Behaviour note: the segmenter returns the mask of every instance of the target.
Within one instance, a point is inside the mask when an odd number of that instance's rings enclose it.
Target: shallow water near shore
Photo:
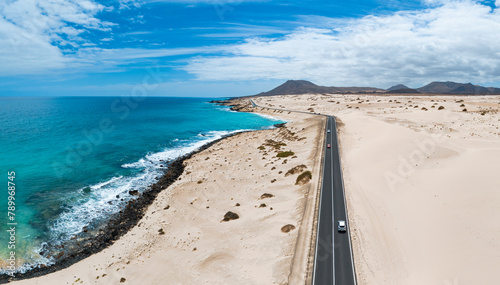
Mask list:
[[[120,211],[129,200],[134,199],[136,189],[139,194],[160,177],[171,161],[225,135],[244,130],[265,129],[282,122],[254,114],[231,112],[228,108],[207,103],[211,99],[203,98],[136,98],[94,97],[32,98],[0,98],[0,163],[2,187],[0,193],[0,275],[5,273],[6,260],[10,256],[7,210],[7,192],[8,172],[14,171],[16,192],[15,200],[16,244],[17,272],[24,272],[32,267],[54,262],[54,258],[46,248],[55,246],[61,248],[77,234],[83,231],[89,232],[106,222],[107,218]]]

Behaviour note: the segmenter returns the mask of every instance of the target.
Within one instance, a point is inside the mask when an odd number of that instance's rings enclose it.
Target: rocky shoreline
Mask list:
[[[249,100],[241,99],[230,99],[226,100],[214,100],[209,102],[211,103],[222,106],[226,106],[230,107],[230,110],[238,112],[254,112],[254,110]]]
[[[128,202],[124,209],[110,219],[105,226],[98,229],[94,232],[84,231],[71,239],[77,245],[70,251],[64,251],[65,246],[60,246],[59,254],[51,255],[57,259],[54,265],[36,267],[23,274],[16,274],[15,278],[5,274],[0,276],[0,284],[10,283],[9,282],[42,276],[68,267],[88,257],[105,249],[111,245],[135,226],[144,216],[147,209],[153,202],[159,193],[164,190],[172,184],[183,174],[185,166],[184,162],[196,154],[227,138],[240,133],[233,133],[225,136],[219,139],[206,144],[198,149],[190,153],[176,159],[171,162],[164,174],[156,183],[151,185],[137,198]]]

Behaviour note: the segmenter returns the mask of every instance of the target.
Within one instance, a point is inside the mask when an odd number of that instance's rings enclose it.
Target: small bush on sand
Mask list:
[[[295,153],[291,151],[283,151],[285,152],[280,152],[275,156],[278,157],[286,157],[293,156]]]
[[[309,182],[312,178],[312,173],[309,171],[305,171],[298,176],[296,181],[296,185],[303,185]]]
[[[438,110],[442,110],[446,108],[443,106],[439,106]]]
[[[287,176],[296,174],[300,173],[306,169],[307,167],[308,166],[301,164],[303,165],[299,165],[294,167],[287,171],[287,174],[286,172],[285,177],[287,177]]]
[[[265,193],[261,195],[260,198],[261,199],[270,198],[274,197],[274,195],[269,193]]]
[[[294,225],[288,224],[284,226],[281,229],[281,230],[283,233],[287,233],[296,228]]]
[[[275,150],[279,150],[281,147],[286,146],[286,143],[274,141],[274,140],[269,139],[261,146],[268,146],[275,149]]]

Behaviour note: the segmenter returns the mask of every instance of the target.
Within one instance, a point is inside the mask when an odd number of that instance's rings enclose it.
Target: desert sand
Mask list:
[[[437,284],[448,285],[471,284],[498,284],[500,276],[500,214],[498,207],[500,203],[500,96],[422,96],[400,95],[327,95],[282,96],[259,98],[255,100],[258,105],[335,115],[339,121],[341,152],[358,284]]]
[[[285,127],[269,130],[241,133],[225,139],[185,161],[185,171],[177,181],[159,195],[139,224],[108,248],[65,269],[44,276],[19,281],[14,284],[227,284],[304,284],[310,272],[310,253],[314,244],[313,231],[315,210],[317,199],[322,152],[322,144],[325,120],[321,117],[283,113],[272,113],[274,117],[289,121]],[[297,178],[306,171],[311,171],[312,179],[296,184]],[[238,219],[223,221],[228,210],[239,215]],[[287,157],[276,157],[281,151],[291,151],[295,153]]]

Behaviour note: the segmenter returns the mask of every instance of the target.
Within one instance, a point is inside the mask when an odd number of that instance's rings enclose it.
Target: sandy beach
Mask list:
[[[251,284],[304,284],[310,270],[310,247],[313,243],[313,229],[322,149],[316,146],[322,145],[324,121],[322,117],[261,111],[289,122],[283,127],[269,130],[241,133],[225,139],[185,161],[185,171],[175,183],[160,193],[141,221],[125,235],[108,248],[69,267],[47,275],[15,282],[15,284]],[[309,171],[313,179],[301,179],[297,185],[299,175]]]
[[[445,96],[377,95],[299,95],[260,98],[254,101],[259,105],[335,115],[340,122],[340,140],[344,175],[358,284],[496,284],[500,278],[500,273],[497,269],[500,262],[500,178],[497,173],[500,166],[500,96]]]

